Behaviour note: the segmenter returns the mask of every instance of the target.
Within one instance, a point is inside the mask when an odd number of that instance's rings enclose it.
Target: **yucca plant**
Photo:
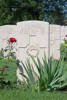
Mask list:
[[[67,85],[67,83],[64,82],[63,77],[63,71],[64,63],[64,59],[60,59],[59,61],[54,60],[51,56],[48,63],[46,59],[46,58],[45,54],[44,56],[43,61],[43,65],[41,62],[39,58],[37,56],[37,61],[35,60],[33,56],[31,56],[32,60],[35,65],[37,69],[39,74],[38,81],[38,91],[46,90],[50,90],[59,89]]]
[[[37,88],[36,85],[36,81],[34,73],[35,73],[35,72],[31,64],[29,59],[27,59],[25,63],[25,64],[22,62],[21,62],[24,69],[26,73],[25,75],[23,71],[21,74],[26,80],[27,85],[31,87]]]
[[[34,57],[30,55],[31,58],[35,66],[33,67],[37,67],[36,68],[38,72],[38,75],[36,72],[33,68],[31,64],[29,59],[26,60],[25,65],[22,61],[23,68],[25,69],[26,73],[25,75],[23,71],[22,75],[26,80],[27,84],[30,86],[34,86],[34,89],[35,87],[38,91],[39,93],[39,91],[50,90],[54,90],[61,89],[67,86],[67,76],[66,78],[67,74],[66,72],[65,74],[63,70],[64,64],[64,59],[62,59],[58,60],[58,61],[53,59],[53,57],[50,57],[49,61],[48,63],[45,54],[44,57],[42,59],[42,63],[39,58],[40,57],[37,57],[36,61]],[[36,80],[37,77],[37,82]]]

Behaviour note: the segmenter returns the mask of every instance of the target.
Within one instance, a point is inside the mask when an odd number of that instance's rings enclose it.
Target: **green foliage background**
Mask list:
[[[64,57],[64,58],[67,62],[67,45],[63,44],[61,44],[60,49],[60,54],[61,58]]]
[[[5,74],[4,81],[6,82],[10,81],[11,82],[16,82],[17,77],[16,76],[16,70],[17,68],[16,61],[6,60],[8,59],[4,59],[0,60],[0,68],[4,68],[2,67],[7,66],[8,67],[6,71],[3,73]]]
[[[64,24],[63,21],[65,18],[64,10],[63,9],[65,6],[66,0],[0,0],[0,25],[11,24],[15,24],[19,21],[32,20],[42,20],[47,21],[51,23],[62,24]]]

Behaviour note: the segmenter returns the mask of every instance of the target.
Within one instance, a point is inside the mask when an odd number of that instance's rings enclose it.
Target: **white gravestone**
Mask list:
[[[16,35],[17,33],[16,37],[18,41],[17,48],[18,48],[17,53],[17,58],[23,61],[24,63],[27,57],[29,57],[30,54],[34,56],[36,58],[38,55],[41,60],[44,54],[44,51],[47,57],[48,60],[48,43],[49,39],[48,41],[49,29],[49,23],[48,22],[36,21],[25,21],[17,23],[17,31]],[[19,69],[18,68],[17,72],[17,76],[18,75],[20,79],[21,77],[19,73],[20,73]],[[34,68],[36,72],[36,68],[34,66]]]
[[[53,56],[54,59],[59,59],[60,57],[60,47],[61,39],[60,41],[61,37],[61,26],[59,25],[50,25],[50,56]]]

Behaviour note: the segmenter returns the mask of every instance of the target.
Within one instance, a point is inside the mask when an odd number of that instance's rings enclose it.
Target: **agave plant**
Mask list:
[[[59,61],[54,60],[51,56],[48,63],[46,59],[46,58],[45,54],[43,60],[43,65],[41,62],[39,58],[37,56],[37,63],[33,56],[31,56],[32,60],[35,65],[37,69],[39,74],[38,81],[38,91],[46,90],[50,90],[62,88],[65,86],[67,86],[67,82],[65,83],[66,82],[62,79],[66,79],[64,77],[66,76],[67,74],[66,74],[64,75],[63,70],[64,64],[64,59],[60,59]],[[63,78],[63,74],[64,76]]]

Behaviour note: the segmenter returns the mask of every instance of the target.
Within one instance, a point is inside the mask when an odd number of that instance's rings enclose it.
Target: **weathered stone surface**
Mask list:
[[[56,59],[59,59],[60,57],[60,50],[61,36],[61,26],[59,25],[50,25],[50,56],[52,56]]]
[[[61,43],[64,43],[65,32],[64,31],[64,26],[61,26]]]
[[[59,40],[61,35],[61,26],[60,25],[56,25],[50,24],[50,40],[57,40],[55,39]]]
[[[28,50],[25,48],[18,48],[16,53],[17,59],[19,59],[21,61],[25,61],[28,56],[26,51]]]
[[[28,56],[33,55],[31,56],[37,57],[39,55],[40,47],[39,49],[38,45],[30,45],[28,46],[26,51]]]
[[[26,45],[29,45],[29,36],[30,35],[26,34],[21,33],[23,34],[18,33],[17,37],[16,35],[17,43],[18,47],[24,48],[28,46]]]
[[[17,33],[16,37],[18,41],[18,47],[27,47],[25,46],[29,45],[29,30],[30,30],[28,25],[30,25],[23,22],[19,22],[18,24],[17,22]]]
[[[17,35],[18,35],[18,38],[17,39],[18,39],[18,45],[19,45],[19,47],[25,47],[26,46],[29,45],[29,38],[30,38],[30,43],[31,45],[36,45],[36,44],[39,45],[40,47],[48,47],[48,33],[49,33],[49,30],[48,30],[49,24],[47,22],[42,22],[42,21],[26,21],[26,22],[19,22],[19,23],[17,23],[18,33]],[[19,38],[20,35],[20,38]],[[18,34],[19,34],[19,35]]]
[[[39,45],[41,47],[47,47],[48,49],[48,35],[47,34],[43,35],[45,34],[38,34],[40,35],[30,37],[30,44],[33,45]]]
[[[31,23],[30,36],[30,44],[33,45],[39,45],[41,47],[47,47],[48,49],[48,41],[49,27],[49,23],[40,21],[34,21],[32,22]]]
[[[17,30],[20,34],[24,33],[22,34],[30,34],[30,29],[31,25],[30,21],[24,21],[22,22],[18,22],[17,25]]]
[[[48,22],[38,21],[29,21],[31,29],[30,31],[30,35],[45,34],[49,34],[48,33],[49,29],[48,31],[49,23]]]
[[[60,58],[60,40],[55,40],[53,44],[49,45],[51,46],[50,51],[50,56],[53,56],[53,58],[58,59]]]
[[[40,48],[40,47],[44,48],[43,47],[48,49],[48,43],[49,39],[48,41],[49,27],[49,23],[40,21],[25,21],[17,23],[17,36],[16,37],[18,41],[18,45],[17,43],[18,47],[23,48],[28,48],[29,47],[29,49],[30,49],[28,53],[30,54],[30,52],[34,54],[34,55],[33,56],[37,55],[37,50],[33,50],[32,49],[31,47],[34,46],[33,49],[34,49],[35,49],[36,46]],[[22,51],[23,50],[19,51],[22,52]],[[36,54],[33,53],[35,52]],[[28,46],[32,46],[30,47]]]

